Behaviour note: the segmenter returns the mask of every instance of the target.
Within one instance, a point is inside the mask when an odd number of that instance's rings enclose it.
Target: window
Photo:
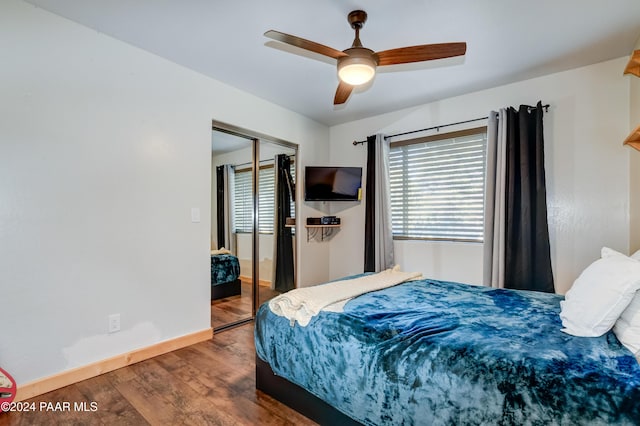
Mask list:
[[[234,230],[235,233],[251,232],[252,228],[252,212],[253,208],[252,193],[251,169],[236,169],[234,176],[234,206],[233,210]]]
[[[483,242],[484,208],[484,179],[486,144],[486,128],[479,128],[393,143],[390,150],[390,182],[393,236],[397,239],[418,239]]]
[[[235,232],[240,233],[251,233],[252,229],[252,212],[253,208],[252,189],[252,180],[251,168],[247,169],[237,169],[235,173],[235,183],[234,218]],[[275,167],[271,165],[260,166],[258,188],[259,207],[258,228],[260,233],[274,233],[275,201]],[[295,204],[291,200],[291,215],[295,218]],[[291,173],[294,180],[295,178],[295,167],[291,167]]]

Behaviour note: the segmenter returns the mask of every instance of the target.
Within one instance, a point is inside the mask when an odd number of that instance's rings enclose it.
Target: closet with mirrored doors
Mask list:
[[[295,218],[296,206],[295,193],[297,144],[285,141],[214,120],[212,128],[211,159],[212,163],[211,204],[211,321],[214,333],[253,320],[259,306],[273,297],[296,287],[296,233]]]

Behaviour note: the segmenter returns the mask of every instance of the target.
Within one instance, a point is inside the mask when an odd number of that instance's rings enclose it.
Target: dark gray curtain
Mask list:
[[[547,214],[544,159],[543,108],[540,101],[535,108],[522,104],[517,112],[514,108],[507,109],[506,172],[506,182],[505,201],[506,205],[505,254],[505,288],[554,292],[554,285],[551,264]]]
[[[275,213],[274,246],[275,244],[274,257],[274,287],[276,291],[284,292],[295,288],[293,246],[292,229],[285,226],[286,224],[286,218],[291,216],[291,202],[295,193],[293,180],[291,174],[291,160],[288,155],[282,154],[276,156],[275,167],[275,202],[276,204]]]
[[[367,157],[366,180],[365,195],[366,199],[365,210],[365,227],[364,258],[364,272],[375,272],[375,201],[376,193],[375,189],[376,173],[376,154],[375,143],[376,135],[367,137]]]
[[[217,201],[216,205],[217,221],[217,248],[226,247],[225,234],[226,236],[225,223],[225,193],[224,170],[224,165],[216,167],[216,179]]]

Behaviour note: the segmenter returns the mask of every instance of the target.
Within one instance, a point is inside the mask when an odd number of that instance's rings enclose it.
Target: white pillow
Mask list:
[[[626,346],[638,359],[640,356],[640,292],[637,292],[632,301],[624,311],[616,322],[613,330],[617,337],[625,347]]]
[[[621,314],[630,303],[636,292],[640,287],[640,261],[630,258],[611,249],[604,247],[602,251],[602,258],[594,262],[581,273],[565,296],[565,300],[561,302],[561,316],[563,327],[562,331],[575,336],[594,337],[601,336],[612,328]]]
[[[603,247],[601,250],[601,256],[602,258],[614,256],[620,256],[624,258],[627,258],[627,256],[613,249],[607,247]]]
[[[631,351],[640,362],[640,289],[636,294],[627,308],[623,312],[615,324],[613,330],[620,342]],[[640,261],[640,249],[629,257]]]

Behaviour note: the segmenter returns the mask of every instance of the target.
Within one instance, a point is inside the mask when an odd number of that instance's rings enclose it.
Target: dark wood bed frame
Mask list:
[[[304,389],[275,374],[268,363],[261,360],[256,354],[256,388],[297,411],[316,422],[322,425],[361,426],[361,423],[357,422],[338,410]]]
[[[221,284],[211,285],[211,300],[216,300],[224,298],[241,294],[241,282],[239,278],[236,280]]]

